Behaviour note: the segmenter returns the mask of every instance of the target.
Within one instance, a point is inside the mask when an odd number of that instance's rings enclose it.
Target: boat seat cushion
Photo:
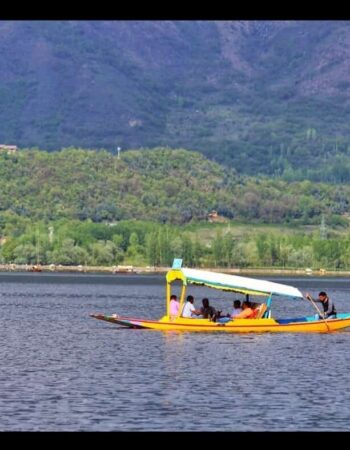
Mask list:
[[[267,309],[267,305],[264,303],[260,304],[257,308],[256,307],[254,311],[255,313],[254,318],[258,319],[262,318]]]
[[[292,323],[297,322],[305,322],[308,320],[304,317],[300,317],[302,318],[280,319],[276,319],[276,322],[280,324]]]

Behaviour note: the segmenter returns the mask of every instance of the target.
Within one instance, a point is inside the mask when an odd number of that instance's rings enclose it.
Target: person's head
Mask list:
[[[186,301],[187,299],[187,302],[193,303],[194,301],[194,297],[192,295],[188,295]]]
[[[240,300],[234,300],[233,305],[234,308],[236,309],[241,308],[241,304]]]
[[[243,310],[244,309],[251,308],[251,302],[249,301],[244,301],[242,305]]]
[[[175,295],[171,295],[170,300],[178,301],[177,300],[177,296]]]
[[[203,298],[202,301],[203,307],[205,307],[205,308],[209,307],[209,302],[208,298]]]
[[[323,302],[326,301],[327,297],[327,293],[323,291],[322,291],[317,295],[319,296],[319,300]]]

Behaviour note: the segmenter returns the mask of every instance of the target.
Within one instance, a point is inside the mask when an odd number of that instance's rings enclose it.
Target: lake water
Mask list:
[[[350,431],[350,333],[346,331],[330,334],[245,334],[165,332],[127,329],[90,318],[91,312],[116,313],[143,318],[160,318],[164,312],[165,278],[161,276],[22,273],[1,274],[0,381],[0,430],[105,431],[302,431]],[[350,311],[350,282],[346,279],[322,278],[266,278],[270,280],[293,285],[316,296],[319,290],[326,290],[333,299],[339,312]],[[198,307],[202,297],[208,296],[214,305],[228,312],[234,298],[232,294],[200,287],[189,287],[188,292],[194,295]],[[273,305],[274,317],[315,313],[307,301],[276,301]]]

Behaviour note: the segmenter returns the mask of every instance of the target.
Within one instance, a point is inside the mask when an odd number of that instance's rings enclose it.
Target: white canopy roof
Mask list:
[[[249,294],[262,295],[267,295],[272,294],[299,298],[303,297],[302,293],[296,288],[291,286],[268,281],[232,275],[187,268],[181,268],[177,270],[183,274],[185,284],[189,283],[196,284],[202,284],[213,288],[232,291]]]

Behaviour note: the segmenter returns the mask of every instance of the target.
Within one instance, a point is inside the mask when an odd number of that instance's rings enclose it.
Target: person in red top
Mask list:
[[[254,318],[255,314],[254,309],[253,311],[251,302],[247,301],[244,301],[242,305],[242,312],[235,316],[234,319],[249,318]]]

